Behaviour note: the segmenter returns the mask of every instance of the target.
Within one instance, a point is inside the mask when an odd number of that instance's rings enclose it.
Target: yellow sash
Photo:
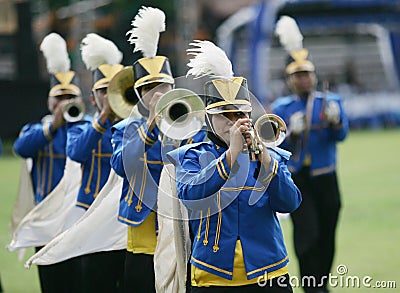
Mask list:
[[[205,271],[191,264],[191,280],[192,286],[200,287],[207,286],[242,286],[246,285],[255,284],[258,282],[263,282],[265,279],[265,275],[249,280],[247,279],[247,275],[244,263],[242,248],[240,240],[237,240],[235,249],[234,260],[233,279],[229,280],[218,276]],[[268,272],[267,279],[269,279],[283,275],[288,273],[287,265],[277,270],[269,273]]]
[[[155,250],[157,241],[155,227],[156,213],[152,211],[142,224],[138,226],[128,226],[128,237],[127,250],[135,254],[143,253],[146,254],[154,255]]]

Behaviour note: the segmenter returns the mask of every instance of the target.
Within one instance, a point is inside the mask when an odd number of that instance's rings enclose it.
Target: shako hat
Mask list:
[[[82,59],[86,66],[86,68],[93,72],[93,85],[92,90],[95,90],[108,87],[110,81],[116,73],[122,70],[124,66],[120,64],[123,56],[117,47],[113,42],[94,33],[88,33],[81,43],[81,53]]]
[[[81,96],[81,91],[79,87],[78,78],[75,72],[70,70],[70,60],[68,55],[66,42],[58,33],[51,33],[43,39],[40,48],[46,60],[47,70],[51,76],[50,77],[50,86],[49,97],[56,97],[67,94],[78,96]]]
[[[164,56],[158,56],[157,53],[160,32],[165,31],[165,15],[163,11],[157,8],[149,7],[142,7],[132,22],[132,29],[127,32],[129,36],[128,42],[129,42],[135,46],[133,52],[142,51],[143,58],[138,59],[133,65],[134,77],[134,89],[138,92],[138,88],[144,85],[156,82],[174,84],[174,79],[171,70],[168,58]]]
[[[189,44],[194,47],[187,50],[189,55],[194,56],[190,60],[188,64],[189,69],[186,76],[193,75],[196,79],[205,76],[210,76],[212,80],[205,82],[205,96],[206,112],[209,114],[217,114],[227,112],[251,112],[252,108],[251,106],[250,97],[247,85],[247,80],[243,77],[235,77],[232,69],[232,65],[225,52],[210,41],[202,41],[196,40]]]
[[[289,75],[298,72],[304,71],[313,72],[315,71],[315,67],[310,58],[310,55],[307,49],[303,48],[303,37],[295,20],[288,16],[281,16],[276,25],[275,33],[278,35],[280,43],[288,53],[289,55],[286,60],[286,65],[285,72]]]

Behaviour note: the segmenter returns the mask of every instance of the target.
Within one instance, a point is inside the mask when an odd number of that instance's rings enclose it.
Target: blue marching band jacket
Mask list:
[[[149,132],[144,118],[132,119],[126,118],[112,127],[112,132],[113,154],[111,158],[111,166],[119,176],[124,177],[123,188],[120,201],[120,206],[118,218],[119,221],[130,226],[138,226],[147,218],[151,211],[156,211],[158,187],[160,176],[164,163],[165,153],[175,148],[173,145],[162,146],[162,143],[159,138],[160,132],[156,125],[151,133]],[[200,132],[192,138],[182,141],[181,145],[203,140],[204,136],[204,132]]]
[[[93,118],[86,115],[82,121],[71,123],[67,123],[67,155],[74,161],[81,163],[82,173],[81,185],[78,194],[76,206],[88,209],[100,191],[107,181],[111,169],[110,160],[112,154],[111,135],[111,122],[107,119],[105,124],[102,124],[98,118]]]
[[[191,260],[191,264],[203,270],[232,281],[234,262],[234,256],[236,243],[239,239],[242,246],[244,262],[248,280],[285,267],[289,261],[276,211],[286,213],[295,210],[301,202],[301,194],[291,178],[287,165],[290,153],[278,148],[269,150],[272,160],[268,170],[263,167],[259,161],[250,161],[248,154],[240,154],[231,170],[226,161],[226,149],[217,146],[211,142],[203,142],[182,147],[169,153],[168,157],[176,167],[178,196],[188,208],[191,219],[190,224],[191,230],[194,235]]]
[[[309,165],[312,176],[317,176],[334,172],[336,168],[336,142],[344,140],[348,132],[348,120],[343,109],[341,98],[339,96],[329,92],[325,94],[315,91],[311,107],[307,107],[307,101],[301,99],[294,95],[279,98],[273,102],[271,106],[274,113],[283,118],[290,129],[290,117],[295,113],[300,111],[306,115],[306,124],[307,130],[303,133],[296,137],[289,135],[282,144],[282,148],[286,149],[294,154],[288,164],[290,171],[295,174],[305,165]],[[338,103],[340,110],[340,122],[336,125],[330,125],[324,118],[324,107],[330,101],[334,101]]]
[[[51,122],[44,122],[42,123],[30,123],[24,126],[21,131],[19,137],[14,144],[14,149],[17,154],[24,158],[32,158],[33,162],[31,173],[31,177],[34,190],[35,202],[37,204],[41,202],[55,187],[60,181],[64,173],[64,169],[66,160],[66,154],[65,150],[66,146],[67,136],[66,127],[60,127],[54,132],[51,131]]]

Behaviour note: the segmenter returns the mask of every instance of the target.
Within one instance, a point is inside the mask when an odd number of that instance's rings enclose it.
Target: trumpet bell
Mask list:
[[[255,123],[254,128],[257,132],[258,136],[263,144],[267,147],[272,147],[270,148],[276,147],[281,144],[284,140],[286,136],[287,128],[284,120],[280,117],[274,114],[265,114],[259,118]]]
[[[85,106],[83,102],[81,101],[76,100],[72,100],[72,101],[66,104],[63,109],[63,115],[64,119],[68,122],[76,122],[82,120],[85,114]]]
[[[134,83],[133,68],[132,66],[127,66],[122,70],[117,73],[111,80],[108,87],[107,92],[107,98],[110,106],[112,110],[118,117],[123,119],[129,117],[134,107],[139,101],[133,87]]]
[[[177,88],[179,89],[173,89],[162,96],[156,105],[155,110],[157,117],[157,124],[161,132],[169,138],[175,140],[183,140],[191,137],[202,129],[205,119],[204,105],[202,99],[196,94],[190,90]]]

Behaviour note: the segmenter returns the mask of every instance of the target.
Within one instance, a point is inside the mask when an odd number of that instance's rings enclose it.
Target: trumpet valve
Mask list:
[[[248,148],[246,141],[243,146],[242,152],[245,153],[253,153],[257,155],[261,153],[262,151],[262,146],[257,138],[254,130],[251,130],[243,134],[248,134],[250,135],[251,143],[250,147]]]

